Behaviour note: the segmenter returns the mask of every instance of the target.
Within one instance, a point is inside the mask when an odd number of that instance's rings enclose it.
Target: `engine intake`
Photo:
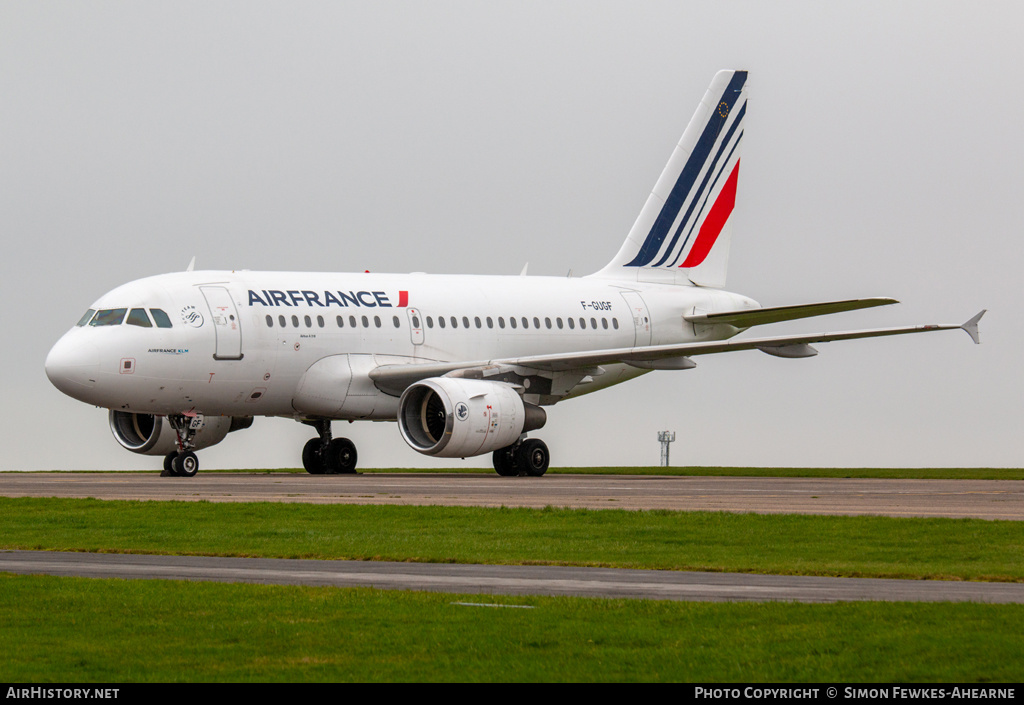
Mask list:
[[[526,404],[511,386],[500,382],[443,377],[424,380],[408,387],[399,401],[398,424],[403,437],[409,446],[421,453],[438,457],[471,457],[512,445],[522,433],[542,427],[546,421],[546,412],[540,407]]]
[[[113,410],[109,411],[110,428],[116,440],[125,448],[133,452],[148,455],[165,455],[177,450],[177,436],[166,417]],[[197,450],[217,444],[230,432],[247,428],[252,424],[252,417],[229,417],[213,416],[204,418],[204,425],[197,431],[192,449]]]

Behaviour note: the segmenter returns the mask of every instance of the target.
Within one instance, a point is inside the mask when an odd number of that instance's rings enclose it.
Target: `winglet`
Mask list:
[[[196,258],[197,257],[193,256],[188,265],[185,271],[188,272],[192,272],[194,269]]]
[[[975,344],[980,344],[978,327],[978,323],[987,310],[982,310],[969,320],[960,326],[971,337]]]

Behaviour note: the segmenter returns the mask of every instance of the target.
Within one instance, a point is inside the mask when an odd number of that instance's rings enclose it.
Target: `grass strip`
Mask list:
[[[500,564],[546,564],[805,575],[1006,581],[1024,581],[1024,533],[1019,522],[966,519],[734,514],[730,513],[559,509],[331,505],[250,503],[101,501],[88,499],[0,498],[0,548],[75,551]]]
[[[328,588],[66,578],[0,575],[0,681],[11,683],[76,682],[172,682],[555,681],[788,682],[1017,682],[1024,653],[1024,605],[869,603],[810,605],[786,603],[688,603],[570,598],[478,596]],[[455,604],[465,602],[528,605],[533,609],[503,609]]]

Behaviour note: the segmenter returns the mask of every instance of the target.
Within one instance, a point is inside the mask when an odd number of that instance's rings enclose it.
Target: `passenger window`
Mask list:
[[[619,324],[616,317],[612,319],[613,329],[618,330],[619,328]]]
[[[528,320],[525,316],[521,318],[522,326],[525,330],[529,328],[529,322]]]
[[[500,330],[505,328],[505,322],[503,317],[498,317],[498,322]]]
[[[463,317],[462,319],[463,327],[467,328],[471,327],[469,325],[469,321],[468,317],[464,316]]]
[[[317,317],[318,327],[323,328],[325,324],[323,316],[318,315]]]
[[[603,329],[607,330],[608,328],[608,322],[606,318],[602,318],[602,325]]]
[[[474,319],[475,327],[478,329],[482,328],[482,323],[480,317],[476,316],[478,317],[474,317]]]
[[[556,323],[559,330],[563,329],[563,322],[561,318],[557,316],[556,321]]]
[[[445,320],[443,316],[439,316],[438,320],[438,324],[441,329],[445,328],[446,324]]]
[[[592,317],[590,320],[591,329],[592,328],[596,330],[597,326],[596,319]]]
[[[273,327],[273,317],[270,315],[266,315],[266,323],[268,327]]]
[[[568,325],[571,330],[575,329],[575,325],[574,321],[571,317],[567,319]]]
[[[450,319],[451,323],[451,325],[453,329],[458,328],[458,322],[456,317],[454,316],[453,315]]]
[[[96,311],[92,309],[88,309],[84,316],[82,317],[76,325],[79,326],[85,326],[91,319],[96,312]]]
[[[337,325],[340,329],[344,327],[344,320],[343,316],[339,315],[336,318]]]
[[[291,318],[291,322],[292,320],[293,327],[298,328],[299,326],[299,321],[297,316],[292,314]]]
[[[540,323],[538,318],[534,316],[533,321],[534,328],[539,329],[540,327]]]
[[[431,316],[427,316],[426,319],[427,327],[432,329],[433,327],[433,320]]]
[[[95,316],[90,322],[89,326],[113,326],[121,324],[127,312],[126,308],[110,309],[98,311]]]
[[[412,323],[414,328],[416,329],[420,329],[421,327],[420,321],[419,317],[414,315],[412,319]]]
[[[509,322],[510,325],[512,329],[516,329],[518,324],[517,323],[516,319],[514,317],[510,317]]]
[[[278,318],[279,325],[283,328],[286,327],[286,320],[284,315],[279,315]]]
[[[552,327],[552,322],[550,318],[551,317],[545,317],[545,324],[546,328],[550,330]]]
[[[365,316],[361,316],[361,320],[363,328],[368,328],[369,324],[368,317],[364,315]]]
[[[396,329],[400,327],[400,320],[398,316],[393,316],[393,322],[394,326]]]
[[[581,329],[586,329],[586,322],[585,318],[581,317],[579,319]]]
[[[357,324],[355,316],[351,315],[349,317],[349,321],[350,327],[354,328],[358,325]]]
[[[486,319],[487,326],[489,329],[493,329],[493,320],[489,315]]]
[[[380,317],[375,315],[374,318],[375,327],[379,329],[382,325],[382,323]]]
[[[305,315],[304,317],[304,321],[305,325],[307,328],[311,328],[312,324],[311,319],[309,315]]]
[[[164,311],[160,309],[152,308],[150,312],[155,323],[158,328],[171,328],[172,326],[170,319]]]

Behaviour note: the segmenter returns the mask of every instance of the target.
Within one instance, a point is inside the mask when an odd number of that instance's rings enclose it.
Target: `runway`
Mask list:
[[[1024,482],[991,480],[932,480],[643,476],[550,474],[541,478],[503,478],[493,474],[426,474],[404,473],[317,476],[282,473],[202,473],[192,478],[164,478],[155,473],[0,473],[0,496],[67,497],[130,500],[241,502],[280,502],[527,507],[542,508],[546,506],[599,509],[750,512],[843,515],[881,515],[901,517],[961,517],[1024,521]]]
[[[541,566],[518,566],[305,560],[44,552],[40,551],[0,551],[0,572],[133,579],[188,580],[412,590],[468,594],[539,595],[691,601],[791,601],[817,603],[847,601],[934,601],[1004,603],[1024,603],[1024,584],[817,577]]]

